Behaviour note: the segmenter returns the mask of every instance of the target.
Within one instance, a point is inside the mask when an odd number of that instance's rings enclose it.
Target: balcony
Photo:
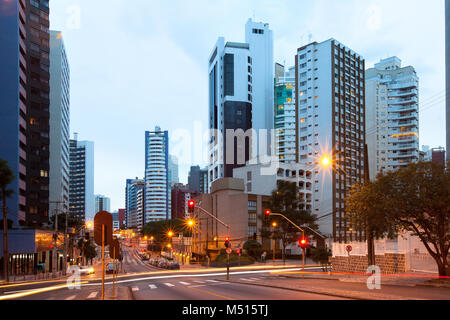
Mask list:
[[[412,104],[416,104],[418,103],[418,99],[416,96],[405,99],[389,99],[389,104],[392,105],[397,105]]]
[[[412,88],[412,89],[417,87],[417,83],[413,81],[408,82],[393,84],[389,85],[389,89],[392,90],[403,89]]]

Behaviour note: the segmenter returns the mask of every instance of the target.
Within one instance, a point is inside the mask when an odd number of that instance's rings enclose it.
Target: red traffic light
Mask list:
[[[225,239],[225,247],[228,248],[230,247],[230,238],[228,235]]]
[[[269,219],[270,215],[271,215],[271,211],[270,209],[266,209],[264,212],[264,216],[266,220]]]
[[[300,247],[304,249],[306,248],[308,244],[308,240],[305,238],[301,238],[299,241],[299,243]]]
[[[225,241],[230,241],[230,237],[227,236],[225,239]]]
[[[188,207],[190,208],[194,208],[195,206],[195,201],[191,200],[189,201],[188,202]]]

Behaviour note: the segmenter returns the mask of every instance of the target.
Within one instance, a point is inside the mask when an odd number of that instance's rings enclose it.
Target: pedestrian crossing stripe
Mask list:
[[[206,280],[207,282],[211,282],[215,283],[219,281],[213,280]]]
[[[137,287],[132,287],[132,291],[139,291],[139,288]]]
[[[88,299],[92,299],[96,297],[98,293],[97,291],[93,292],[88,296]]]
[[[178,282],[181,284],[186,285],[190,285],[190,283],[184,282]]]
[[[71,300],[75,299],[76,296],[74,295],[69,297],[68,297],[64,300]]]
[[[148,286],[152,289],[156,289],[157,287],[155,285],[151,284]]]
[[[163,283],[167,286],[170,287],[174,287],[174,285],[170,283]]]

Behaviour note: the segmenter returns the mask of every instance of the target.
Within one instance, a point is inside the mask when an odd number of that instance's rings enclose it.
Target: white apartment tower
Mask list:
[[[50,168],[49,173],[50,179],[49,192],[50,212],[53,213],[55,208],[65,211],[69,210],[69,148],[70,134],[69,130],[70,118],[70,70],[61,31],[50,30],[50,37],[50,102]],[[63,202],[58,204],[55,202]]]
[[[225,42],[224,37],[219,38],[209,57],[209,125],[211,132],[209,144],[209,158],[208,178],[210,183],[220,178],[233,176],[233,168],[245,165],[246,161],[257,158],[259,154],[269,154],[270,139],[262,139],[256,147],[251,147],[252,143],[257,143],[259,134],[262,129],[269,130],[273,129],[273,95],[274,89],[273,82],[274,76],[273,53],[273,35],[267,23],[253,22],[250,18],[246,25],[245,34],[245,43]],[[241,143],[233,137],[227,139],[227,130],[241,130],[247,134]],[[252,128],[256,131],[248,131]]]
[[[168,131],[161,131],[161,127],[155,127],[155,131],[147,131],[145,135],[145,172],[144,211],[143,224],[154,221],[167,220],[171,218],[170,203],[169,170],[169,144]]]
[[[368,148],[370,179],[374,180],[380,171],[391,171],[406,166],[410,163],[419,161],[419,109],[418,105],[419,87],[419,80],[413,67],[402,67],[400,58],[392,57],[379,61],[374,68],[366,70],[366,136]]]
[[[360,55],[333,39],[319,43],[315,42],[298,49],[295,68],[296,80],[295,104],[296,108],[296,136],[297,149],[296,162],[312,166],[314,191],[312,197],[312,213],[317,215],[321,233],[338,242],[345,242],[355,240],[363,235],[354,233],[352,226],[345,219],[345,199],[351,186],[355,183],[363,181],[364,177],[365,115],[365,100],[364,96],[365,72],[365,61]],[[330,159],[330,165],[323,165],[322,159]]]

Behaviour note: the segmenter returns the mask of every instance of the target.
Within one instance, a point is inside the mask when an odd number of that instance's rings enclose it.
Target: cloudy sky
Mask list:
[[[71,133],[78,132],[80,140],[91,140],[95,142],[95,193],[111,197],[111,210],[124,207],[125,178],[144,177],[144,135],[146,130],[153,130],[156,124],[169,132],[171,153],[179,154],[181,182],[186,183],[190,164],[201,164],[198,147],[202,144],[201,135],[194,136],[194,132],[202,132],[207,129],[208,92],[207,63],[210,51],[219,36],[224,36],[227,41],[244,42],[245,22],[250,18],[268,23],[274,32],[274,51],[276,62],[293,65],[296,49],[312,40],[320,42],[333,37],[366,58],[366,66],[371,67],[382,58],[395,55],[403,60],[403,64],[414,66],[420,78],[420,145],[445,146],[444,0],[230,0],[51,0],[51,29],[62,31],[71,69]],[[191,143],[181,142],[182,137],[192,136]]]

